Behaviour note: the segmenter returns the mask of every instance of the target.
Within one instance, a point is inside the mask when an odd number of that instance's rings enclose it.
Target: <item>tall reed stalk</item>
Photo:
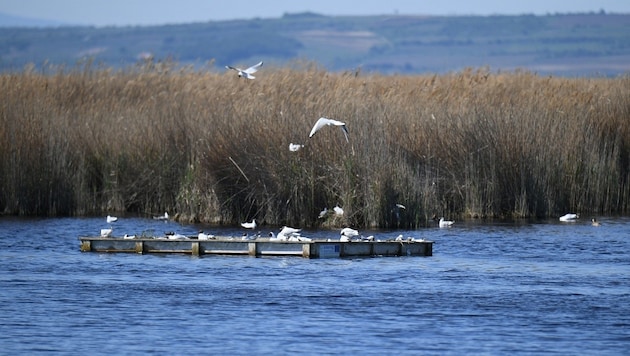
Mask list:
[[[321,224],[366,227],[416,227],[430,224],[431,216],[464,217],[545,217],[572,212],[587,214],[628,214],[630,198],[630,78],[561,78],[541,76],[528,72],[492,73],[482,68],[444,75],[390,76],[327,72],[311,64],[282,68],[264,67],[254,80],[240,79],[232,74],[178,67],[172,63],[149,63],[119,70],[95,67],[89,63],[73,68],[25,69],[21,72],[0,74],[0,210],[5,214],[54,216],[102,214],[106,212],[176,213],[183,220],[233,224],[254,218],[263,223],[311,227]],[[329,126],[309,139],[308,132],[321,115],[345,121],[351,136],[348,144],[339,128]],[[320,210],[338,205],[346,210],[342,217],[317,218]],[[296,153],[287,150],[290,142],[306,145]],[[404,204],[406,209],[395,208],[397,203]]]

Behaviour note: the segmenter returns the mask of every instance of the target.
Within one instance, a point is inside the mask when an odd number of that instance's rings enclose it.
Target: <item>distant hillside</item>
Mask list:
[[[128,66],[148,56],[157,60],[171,59],[183,64],[202,66],[210,64],[221,70],[225,64],[248,65],[263,59],[267,65],[281,66],[295,59],[312,61],[332,71],[355,70],[390,74],[441,73],[460,70],[467,67],[488,67],[492,70],[509,71],[520,68],[542,73],[561,75],[614,75],[630,72],[630,15],[602,13],[510,16],[458,16],[454,17],[384,16],[329,17],[311,13],[290,14],[274,19],[257,19],[140,27],[110,27],[0,28],[0,70],[18,70],[30,62],[38,66],[44,63],[72,65],[87,58],[108,66]]]
[[[65,24],[55,21],[39,19],[16,16],[0,13],[0,28],[5,27],[44,27],[61,26]]]

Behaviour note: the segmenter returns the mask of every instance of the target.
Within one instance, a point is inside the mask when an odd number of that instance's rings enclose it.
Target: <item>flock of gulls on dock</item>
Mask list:
[[[366,241],[370,242],[375,241],[392,241],[424,242],[424,239],[417,239],[410,237],[404,238],[402,234],[393,239],[384,240],[376,239],[373,235],[367,236],[362,236],[359,231],[349,227],[345,227],[339,231],[339,242],[345,242]],[[270,241],[277,241],[282,242],[286,241],[305,242],[312,241],[312,239],[301,235],[301,229],[285,226],[276,234],[271,231],[266,239]],[[328,126],[336,126],[340,128],[344,135],[346,142],[349,142],[348,130],[344,122],[324,117],[320,117],[313,126],[309,134],[310,139],[321,129]],[[187,236],[173,232],[165,232],[164,236],[159,236],[154,238],[171,239],[186,239],[211,240],[219,238],[214,235],[208,234],[200,230],[197,236]],[[226,65],[226,69],[236,71],[239,78],[255,79],[254,75],[263,65],[262,61],[252,66],[245,69]],[[101,230],[100,237],[112,237],[113,233],[112,223],[116,222],[119,218],[108,215],[105,220],[111,227]],[[578,214],[569,213],[559,218],[560,222],[575,222],[579,218]],[[454,220],[445,220],[442,216],[437,223],[440,228],[451,228],[454,224]],[[239,238],[242,240],[250,240],[263,239],[260,232],[252,235],[245,233]],[[255,230],[258,226],[255,219],[250,222],[244,222],[240,224],[244,229],[251,230]],[[305,147],[305,144],[289,143],[289,151],[295,152]],[[332,209],[332,213],[339,216],[344,214],[343,209],[337,205]],[[156,220],[169,221],[169,215],[165,211],[164,215],[152,217]],[[329,213],[329,209],[325,208],[319,214],[318,218],[325,218]],[[396,212],[399,213],[401,209],[407,209],[403,204],[396,204]],[[598,226],[602,225],[593,217],[591,225]],[[125,234],[122,238],[129,239],[133,239],[137,236]],[[226,237],[229,239],[236,239],[232,237]]]
[[[314,240],[301,235],[301,229],[284,226],[277,233],[269,232],[267,236],[262,236],[260,231],[253,234],[245,233],[240,237],[220,236],[209,234],[200,229],[197,236],[188,236],[171,231],[165,232],[163,236],[139,236],[126,234],[121,237],[124,239],[149,238],[176,240],[187,240],[191,239],[206,240],[214,240],[218,239],[229,240],[262,240],[278,242],[309,242]],[[361,235],[358,230],[347,227],[340,230],[338,240],[341,242],[359,242],[363,241],[368,242],[390,241],[411,242],[423,242],[427,240],[409,237],[405,238],[402,234],[393,239],[391,238],[385,240],[377,239],[373,235],[367,236]],[[118,221],[118,217],[108,215],[105,220],[111,227],[100,230],[100,237],[107,238],[114,238],[112,224]],[[245,222],[241,223],[241,227],[247,230],[254,230],[259,226],[253,218],[251,222]],[[169,216],[167,212],[163,215],[153,217],[154,220],[169,221]],[[332,209],[334,214],[343,215],[343,208],[336,206]],[[443,227],[450,227],[454,222],[449,220],[445,226],[442,218],[438,226]],[[328,209],[326,207],[319,215],[320,219],[328,214]],[[405,208],[400,203],[396,205]],[[334,241],[329,238],[325,241]]]

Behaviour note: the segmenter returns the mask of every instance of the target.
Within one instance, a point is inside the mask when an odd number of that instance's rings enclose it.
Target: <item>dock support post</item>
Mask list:
[[[311,257],[311,250],[312,244],[310,243],[306,243],[302,244],[302,257],[309,258]]]
[[[84,252],[90,252],[91,250],[91,241],[89,240],[82,240],[81,247],[81,251]]]
[[[257,243],[255,242],[249,242],[248,245],[248,254],[251,256],[257,256],[258,254],[257,247]]]
[[[144,252],[144,243],[143,241],[139,241],[135,243],[135,252],[139,254],[143,254]]]
[[[196,242],[192,242],[191,250],[191,254],[194,256],[199,256],[200,254],[200,246],[198,241],[194,241]]]

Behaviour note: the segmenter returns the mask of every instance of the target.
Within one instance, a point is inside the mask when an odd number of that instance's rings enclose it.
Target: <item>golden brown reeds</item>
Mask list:
[[[388,76],[353,73],[331,73],[308,64],[297,68],[265,68],[251,81],[226,73],[180,68],[171,63],[150,63],[121,70],[93,67],[90,63],[70,69],[33,69],[0,75],[2,102],[0,113],[0,207],[5,214],[36,215],[84,215],[115,211],[158,213],[175,211],[187,220],[232,224],[254,218],[263,223],[311,226],[323,223],[317,217],[320,209],[338,204],[346,210],[342,218],[329,219],[327,223],[377,227],[418,227],[429,223],[433,214],[455,217],[547,217],[571,211],[597,214],[628,213],[630,198],[630,78],[568,78],[546,77],[527,72],[495,73],[482,69],[444,75]],[[329,127],[308,139],[310,128],[321,115],[345,121],[350,132],[350,144],[337,127]],[[289,152],[289,142],[305,144],[301,151]],[[406,210],[395,209],[396,202],[406,205]]]

